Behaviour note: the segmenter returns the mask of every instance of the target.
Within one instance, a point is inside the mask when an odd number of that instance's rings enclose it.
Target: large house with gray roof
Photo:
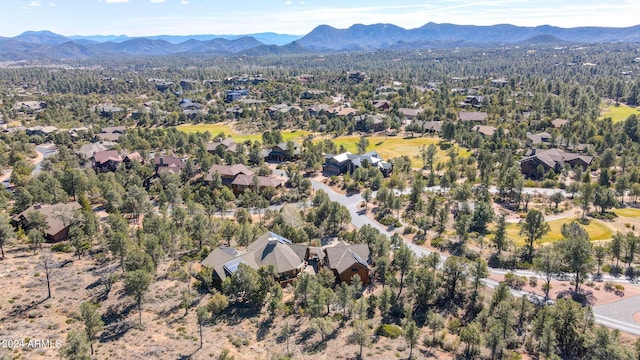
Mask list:
[[[276,275],[276,279],[282,283],[286,283],[296,278],[304,268],[307,249],[305,245],[294,244],[289,240],[273,232],[266,232],[254,242],[248,246],[245,251],[241,251],[228,247],[219,247],[215,249],[202,261],[202,265],[213,269],[214,275],[214,282],[219,283],[223,282],[227,277],[232,275],[238,270],[238,266],[242,263],[256,270],[263,266],[272,266]]]
[[[568,152],[555,148],[547,150],[535,149],[530,150],[527,154],[520,162],[521,170],[524,175],[530,178],[537,179],[541,178],[549,171],[559,172],[565,163],[572,167],[580,166],[584,169],[588,167],[593,160],[593,156],[582,155]]]
[[[374,150],[363,154],[354,154],[347,152],[336,155],[327,154],[325,163],[323,165],[323,172],[326,176],[341,175],[339,174],[352,173],[358,167],[366,166],[365,163],[369,166],[376,167],[381,171],[384,176],[388,176],[392,169],[392,164],[383,160]]]

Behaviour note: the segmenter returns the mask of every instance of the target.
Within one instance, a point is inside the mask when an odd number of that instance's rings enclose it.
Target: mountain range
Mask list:
[[[9,61],[47,59],[51,60],[119,56],[155,56],[177,54],[188,56],[197,54],[216,55],[228,55],[235,54],[256,56],[269,55],[296,54],[310,52],[356,51],[386,49],[410,49],[473,46],[490,46],[500,44],[525,44],[529,45],[567,42],[580,43],[624,42],[640,42],[640,25],[625,28],[591,27],[562,28],[548,25],[533,27],[523,27],[506,24],[483,26],[428,23],[421,27],[413,29],[406,29],[392,24],[354,25],[346,29],[339,29],[326,25],[320,25],[304,36],[264,33],[248,35],[204,35],[182,36],[163,35],[146,37],[108,36],[75,36],[67,37],[47,31],[29,31],[12,38],[0,38],[0,61]]]

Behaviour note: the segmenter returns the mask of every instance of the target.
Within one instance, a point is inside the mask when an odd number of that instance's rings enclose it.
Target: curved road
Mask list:
[[[640,325],[633,320],[634,314],[640,310],[640,295],[608,304],[593,306],[595,323],[636,335],[640,335]],[[377,229],[382,233],[390,237],[393,232],[359,211],[358,206],[363,200],[361,194],[346,195],[336,192],[330,187],[319,181],[311,179],[313,190],[322,190],[327,193],[330,199],[343,205],[349,210],[352,224],[358,229],[367,224]],[[404,243],[419,256],[430,254],[430,250],[407,241]],[[558,191],[554,189],[525,188],[526,193],[550,195]],[[512,294],[519,297],[524,296],[541,300],[540,296],[529,292],[511,289]],[[518,270],[512,271],[520,276],[540,276],[533,271]],[[608,280],[627,283],[631,286],[636,286],[625,279],[605,276],[603,280]],[[498,282],[491,279],[484,279],[483,283],[490,288],[497,286]],[[493,268],[488,268],[491,274],[506,274],[508,270]],[[443,191],[438,187],[425,188],[426,191]],[[447,255],[440,253],[442,259],[446,259]],[[490,191],[498,191],[493,186]]]

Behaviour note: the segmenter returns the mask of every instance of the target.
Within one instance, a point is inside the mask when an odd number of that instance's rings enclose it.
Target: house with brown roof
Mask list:
[[[356,244],[350,245],[342,240],[335,245],[326,247],[324,249],[325,256],[323,264],[333,271],[338,282],[351,282],[351,279],[357,274],[364,285],[367,285],[370,281],[370,272],[369,261],[370,253],[367,244]]]
[[[372,103],[374,107],[380,111],[387,111],[392,107],[392,103],[389,101],[385,99],[375,99],[377,100],[372,100]]]
[[[267,187],[280,188],[284,186],[287,180],[271,176],[258,176],[254,174],[254,172],[242,164],[226,165],[216,165],[211,166],[204,180],[206,182],[211,182],[216,172],[220,175],[223,185],[230,187],[236,194],[241,193],[248,189],[252,189],[257,184],[260,190],[261,190]]]
[[[185,162],[181,159],[173,156],[165,155],[160,156],[155,156],[154,161],[155,171],[155,175],[160,175],[161,173],[168,172],[174,174],[180,174],[182,170],[185,166]]]
[[[39,204],[33,205],[22,212],[13,217],[13,223],[27,230],[30,225],[28,219],[28,215],[33,212],[38,212],[45,216],[48,227],[45,232],[46,240],[50,242],[58,242],[68,239],[69,229],[74,212],[82,208],[78,201],[68,203],[48,204]]]
[[[582,155],[568,152],[555,148],[546,150],[533,149],[528,152],[526,157],[520,160],[521,171],[526,177],[537,179],[542,178],[546,172],[550,171],[559,172],[564,164],[568,164],[572,168],[579,166],[585,169],[590,165],[593,160],[593,156]]]
[[[94,169],[99,172],[104,172],[115,171],[120,165],[123,161],[122,157],[117,150],[105,150],[94,153]]]

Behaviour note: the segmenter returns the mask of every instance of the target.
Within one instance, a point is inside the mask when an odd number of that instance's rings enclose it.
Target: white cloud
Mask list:
[[[186,5],[188,4],[188,0],[181,0],[181,4]]]
[[[150,0],[151,3],[163,3],[166,1],[164,0]]]
[[[286,1],[285,2],[284,4],[288,6],[292,4],[292,1],[288,1],[290,0]]]
[[[57,5],[55,3],[51,2],[50,2],[47,4],[51,7],[55,7]]]

